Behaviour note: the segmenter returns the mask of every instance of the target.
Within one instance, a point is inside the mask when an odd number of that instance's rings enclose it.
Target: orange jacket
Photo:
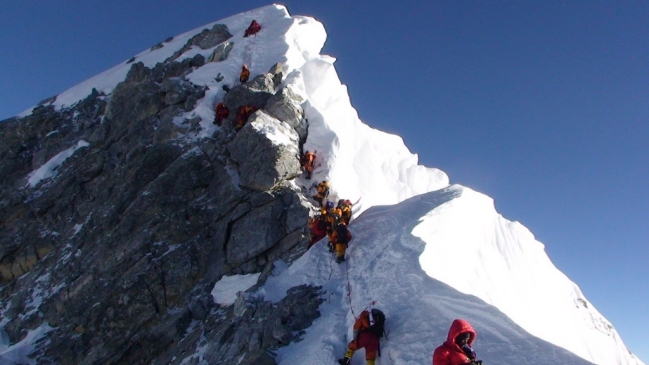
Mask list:
[[[356,320],[354,324],[353,330],[355,331],[359,331],[370,327],[370,323],[369,312],[368,310],[364,310]]]
[[[240,73],[240,81],[241,83],[245,83],[248,81],[250,74],[250,72],[246,65],[244,65]]]
[[[328,183],[325,181],[323,181],[316,187],[317,191],[317,195],[319,198],[323,198],[327,196],[328,195],[329,187]]]
[[[349,206],[346,205],[342,207],[341,212],[341,219],[348,225],[352,215],[352,208]]]
[[[237,113],[237,126],[235,127],[239,128],[243,127],[248,120],[251,114],[258,110],[256,109],[258,108],[254,108],[248,105],[243,105],[238,108]]]
[[[460,319],[455,319],[450,327],[446,341],[440,346],[435,349],[433,356],[432,365],[453,365],[470,364],[471,360],[455,342],[455,338],[462,333],[469,332],[471,336],[468,342],[469,346],[472,345],[476,337],[476,332],[467,321]]]
[[[303,155],[302,158],[302,165],[304,169],[308,171],[312,171],[313,170],[313,166],[315,159],[315,154],[309,151]]]

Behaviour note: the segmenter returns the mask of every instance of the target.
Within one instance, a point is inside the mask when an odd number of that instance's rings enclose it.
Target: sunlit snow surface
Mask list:
[[[583,296],[578,287],[553,266],[540,243],[519,223],[508,221],[497,213],[490,198],[457,185],[451,186],[445,172],[418,165],[418,158],[407,149],[400,137],[375,130],[360,121],[334,68],[335,58],[319,54],[327,37],[323,25],[309,17],[290,16],[283,6],[271,5],[212,23],[176,37],[161,49],[144,51],[134,60],[152,68],[183,46],[191,36],[218,23],[226,24],[234,36],[229,40],[234,46],[227,61],[205,64],[187,76],[192,83],[209,86],[206,95],[185,118],[201,117],[202,131],[186,138],[209,137],[215,132],[213,106],[224,97],[223,84],[236,85],[241,64],[249,64],[252,78],[278,62],[284,63],[285,83],[307,100],[303,105],[309,124],[309,133],[305,148],[316,152],[316,165],[312,181],[297,179],[298,184],[312,190],[311,184],[327,179],[332,185],[332,199],[345,198],[354,202],[354,220],[350,226],[354,239],[350,244],[347,263],[337,265],[323,243],[317,244],[289,267],[277,262],[274,274],[258,292],[268,300],[279,301],[290,287],[306,283],[322,285],[326,301],[320,308],[322,314],[306,332],[303,340],[278,350],[278,364],[331,364],[342,355],[350,337],[353,318],[374,299],[387,316],[388,339],[382,339],[382,356],[376,364],[430,364],[433,349],[445,340],[450,323],[456,318],[466,318],[479,333],[474,347],[485,364],[588,364],[583,358],[598,364],[643,364],[628,353],[617,333]],[[132,64],[123,63],[60,94],[53,104],[57,108],[68,107],[85,98],[94,88],[107,94],[125,77]],[[242,34],[253,18],[263,27],[255,37],[244,38]],[[207,58],[214,49],[201,50],[195,47],[177,60],[201,54]],[[359,350],[352,364],[364,364],[363,354]],[[238,277],[236,291],[249,287]],[[8,351],[15,346],[0,343],[0,349]],[[225,77],[220,83],[214,80],[218,72]]]

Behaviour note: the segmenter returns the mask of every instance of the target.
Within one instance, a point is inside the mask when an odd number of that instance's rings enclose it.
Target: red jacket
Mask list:
[[[229,113],[229,109],[222,103],[220,102],[216,105],[215,109],[216,119],[218,124],[220,125],[220,122],[228,117]]]
[[[453,365],[470,364],[471,360],[455,342],[455,339],[460,333],[469,332],[471,335],[468,343],[471,347],[476,337],[476,332],[467,321],[461,319],[457,319],[453,321],[448,333],[447,340],[440,346],[435,349],[433,356],[432,365]]]

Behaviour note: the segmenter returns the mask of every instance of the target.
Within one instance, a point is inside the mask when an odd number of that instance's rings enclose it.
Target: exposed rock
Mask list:
[[[202,49],[208,49],[216,46],[232,37],[226,25],[222,24],[216,24],[210,29],[205,29],[198,34],[189,39],[187,43],[164,62],[167,63],[174,61],[194,46],[197,46]]]
[[[251,116],[247,124],[239,131],[234,139],[228,146],[232,159],[239,164],[240,182],[243,186],[262,191],[271,189],[283,180],[293,179],[301,174],[299,159],[298,135],[289,125],[276,119],[262,111],[258,111]]]
[[[242,105],[248,105],[259,109],[264,108],[269,99],[273,96],[277,87],[281,81],[282,75],[282,66],[278,63],[272,67],[268,72],[257,76],[251,81],[245,84],[240,84],[233,88],[225,95],[224,100],[225,105],[231,110],[235,110]]]
[[[269,99],[264,109],[272,116],[281,121],[285,122],[295,129],[299,136],[300,141],[303,142],[306,140],[308,127],[305,119],[304,118],[304,112],[301,105],[304,101],[299,95],[294,92],[288,87],[284,87]]]
[[[208,56],[207,62],[218,62],[226,60],[230,52],[234,45],[234,43],[232,42],[224,42],[216,47],[209,57]]]

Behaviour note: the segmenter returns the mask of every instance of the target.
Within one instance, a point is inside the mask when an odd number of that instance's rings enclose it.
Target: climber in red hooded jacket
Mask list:
[[[482,362],[476,359],[476,355],[471,346],[475,340],[476,336],[476,332],[467,321],[460,319],[455,319],[450,327],[446,341],[440,346],[435,349],[433,356],[432,365],[451,365],[474,364],[482,364]]]

